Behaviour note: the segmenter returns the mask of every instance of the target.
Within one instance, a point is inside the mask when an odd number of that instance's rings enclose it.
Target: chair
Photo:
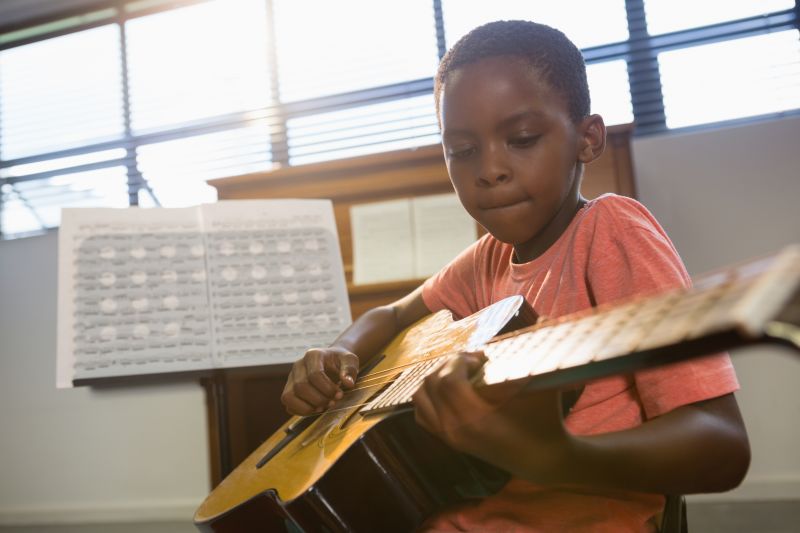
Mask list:
[[[688,533],[686,505],[684,496],[680,495],[667,495],[664,509],[661,515],[661,524],[659,529],[659,533]]]

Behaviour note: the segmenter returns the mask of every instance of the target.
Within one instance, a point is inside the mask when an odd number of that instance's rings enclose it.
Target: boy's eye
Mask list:
[[[448,155],[452,158],[464,158],[469,156],[473,154],[476,149],[472,146],[467,146],[463,147],[456,147],[448,150]]]
[[[538,140],[539,136],[533,135],[526,135],[512,138],[509,141],[509,145],[514,147],[523,148],[531,146]]]

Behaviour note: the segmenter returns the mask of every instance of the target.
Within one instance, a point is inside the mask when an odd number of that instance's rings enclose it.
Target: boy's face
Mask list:
[[[440,115],[444,153],[449,174],[461,202],[470,214],[474,218],[499,240],[515,245],[519,253],[521,246],[536,244],[535,239],[565,204],[565,200],[577,203],[579,182],[578,162],[582,160],[581,152],[585,144],[580,125],[575,124],[570,117],[565,100],[529,65],[516,58],[500,57],[485,59],[450,73],[443,86],[440,103]]]

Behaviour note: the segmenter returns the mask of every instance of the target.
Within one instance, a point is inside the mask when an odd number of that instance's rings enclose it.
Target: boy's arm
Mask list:
[[[730,394],[680,407],[631,429],[591,436],[573,436],[564,428],[559,392],[517,394],[511,390],[505,391],[506,398],[489,401],[476,392],[468,381],[468,375],[481,362],[475,357],[469,356],[450,362],[427,380],[414,397],[418,422],[456,448],[479,457],[520,477],[542,484],[625,490],[666,494],[682,494],[725,491],[738,486],[747,471],[750,456],[748,440],[735,398]]]
[[[430,313],[422,299],[422,286],[391,304],[371,309],[358,318],[328,348],[315,348],[308,350],[302,358],[294,363],[281,397],[282,402],[290,414],[306,415],[321,411],[333,404],[335,400],[342,397],[342,388],[349,389],[353,387],[360,365],[374,355],[405,328]]]

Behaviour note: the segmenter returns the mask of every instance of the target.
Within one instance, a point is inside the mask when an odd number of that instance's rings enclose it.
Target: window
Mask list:
[[[139,192],[140,205],[159,205],[173,207],[184,207],[216,201],[216,189],[207,184],[207,180],[268,170],[272,167],[268,126],[262,119],[244,127],[200,135],[194,135],[167,141],[141,145],[137,150],[138,167],[148,188]]]
[[[646,0],[645,5],[648,26],[648,30],[651,35],[657,35],[732,21],[784,10],[791,10],[794,6],[795,0]]]
[[[667,127],[674,128],[779,112],[800,107],[800,36],[797,29],[664,52],[658,58],[662,81]],[[688,79],[694,80],[691,85],[684,83]]]
[[[276,54],[278,65],[278,81],[281,101],[287,103],[400,83],[430,77],[438,62],[432,4],[430,0],[405,0],[401,2],[377,2],[373,0],[339,0],[335,2],[299,2],[295,0],[273,0]],[[309,16],[310,7],[314,16]]]
[[[442,4],[445,32],[448,48],[471,29],[481,24],[495,20],[513,20],[518,19],[531,20],[557,28],[567,35],[579,48],[588,48],[610,43],[625,41],[628,37],[628,32],[624,0],[562,0],[557,2],[522,0],[443,0]]]
[[[2,209],[4,231],[12,235],[24,235],[39,231],[44,227],[56,227],[60,221],[60,210],[64,207],[126,207],[128,203],[128,195],[126,183],[126,169],[123,165],[73,173],[65,173],[52,177],[2,185],[3,204]]]
[[[119,28],[115,25],[107,25],[78,33],[74,33],[0,52],[0,118],[3,136],[0,151],[1,160],[10,160],[45,152],[49,152],[121,138],[124,130],[120,63]]]
[[[290,163],[294,165],[420,146],[440,142],[432,95],[387,102],[291,119],[286,123],[290,140],[289,145]]]
[[[131,101],[131,120],[134,134],[190,124],[205,119],[263,108],[271,102],[267,50],[267,16],[263,0],[218,0],[133,19],[126,23],[127,55]]]
[[[612,60],[612,61],[592,63],[587,65],[587,78],[590,91],[592,112],[601,114],[608,125],[625,124],[633,121],[633,114],[627,64],[624,60]]]
[[[497,19],[532,19],[559,28],[584,50],[593,111],[602,114],[609,125],[635,122],[637,135],[794,112],[800,109],[800,46],[797,3],[793,0],[570,0],[559,2],[527,0],[416,0],[374,2],[370,0],[180,0],[95,0],[85,12],[58,18],[61,3],[51,2],[52,21],[32,27],[0,27],[0,238],[19,236],[58,226],[60,207],[148,205],[181,206],[216,200],[215,191],[206,180],[270,169],[275,165],[296,165],[436,143],[440,140],[432,99],[433,76],[439,57],[459,38],[478,24]]]

